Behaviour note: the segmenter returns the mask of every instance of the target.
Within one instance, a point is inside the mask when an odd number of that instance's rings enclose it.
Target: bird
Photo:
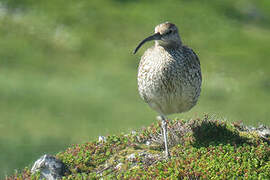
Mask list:
[[[201,90],[202,78],[200,60],[194,51],[190,48],[182,43],[177,26],[175,24],[168,22],[159,24],[155,28],[155,33],[141,41],[132,54],[136,54],[142,45],[149,41],[155,41],[154,45],[146,50],[142,56],[139,62],[137,79],[139,95],[150,107],[158,113],[157,119],[161,120],[161,125],[165,149],[164,153],[166,158],[170,158],[170,155],[168,147],[167,118],[168,115],[178,113],[182,113],[188,111],[195,106],[199,98]]]

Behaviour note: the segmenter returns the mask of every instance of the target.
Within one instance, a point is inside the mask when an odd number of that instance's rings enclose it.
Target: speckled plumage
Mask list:
[[[165,115],[184,112],[190,110],[196,103],[199,97],[201,89],[201,72],[199,59],[192,49],[189,48],[180,44],[173,46],[163,46],[157,43],[154,46],[146,50],[140,61],[138,72],[138,86],[139,94],[146,103],[161,115]]]
[[[152,48],[147,49],[141,59],[138,70],[138,88],[141,98],[153,109],[158,112],[161,117],[166,157],[169,157],[167,128],[167,124],[165,115],[184,112],[190,110],[197,102],[200,94],[202,78],[201,73],[200,62],[197,56],[193,51],[193,50],[183,45],[176,26],[172,23],[166,22],[155,27],[155,34],[144,39],[137,47],[134,52],[135,54],[143,44],[148,41],[155,40],[155,44]]]

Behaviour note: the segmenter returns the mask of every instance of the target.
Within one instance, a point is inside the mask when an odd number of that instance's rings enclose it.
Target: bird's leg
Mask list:
[[[160,117],[161,117],[162,122],[161,126],[163,131],[163,135],[165,147],[165,154],[166,158],[170,158],[170,156],[168,146],[168,137],[167,128],[167,124],[165,116],[161,115]]]

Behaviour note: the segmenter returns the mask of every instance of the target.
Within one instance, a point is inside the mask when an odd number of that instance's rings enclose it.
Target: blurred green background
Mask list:
[[[115,134],[146,126],[156,121],[156,113],[147,106],[138,96],[136,76],[139,59],[145,49],[151,46],[153,42],[145,44],[136,56],[131,53],[139,42],[153,32],[156,25],[165,21],[174,22],[178,27],[184,43],[193,48],[201,60],[203,79],[202,93],[197,106],[187,113],[175,115],[170,117],[189,118],[200,116],[204,113],[216,114],[231,121],[243,120],[245,124],[254,125],[261,123],[269,125],[270,81],[270,0],[211,1],[203,0],[169,0],[165,1],[127,0],[82,0],[78,1],[72,0],[41,1],[31,0],[0,0],[0,153],[0,178],[28,165],[45,153],[54,153],[63,150],[73,143],[81,143],[95,139],[100,135]]]

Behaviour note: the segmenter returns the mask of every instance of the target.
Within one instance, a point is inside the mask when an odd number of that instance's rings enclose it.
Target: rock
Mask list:
[[[146,141],[145,145],[146,144],[148,146],[152,145],[151,144],[151,142],[150,141]]]
[[[256,128],[257,127],[251,126],[246,126],[241,123],[242,124],[240,124],[236,122],[236,123],[233,124],[238,130],[243,131],[250,132],[254,132],[258,134],[260,138],[261,138],[269,144],[270,144],[270,139],[269,141],[270,133],[270,128],[268,126],[261,124]]]
[[[45,154],[45,155],[42,156],[36,161],[31,169],[31,173],[33,174],[37,172],[38,171],[40,171],[40,179],[46,178],[44,179],[48,180],[56,180],[61,178],[64,174],[69,172],[69,171],[63,162],[58,159],[57,160],[54,156]]]
[[[262,124],[260,124],[257,129],[259,130],[263,130],[268,128],[264,125]]]
[[[107,141],[106,137],[102,136],[99,136],[98,141],[98,142],[105,143]]]
[[[257,133],[266,138],[270,137],[270,130],[268,129],[264,129],[256,132],[259,132]]]
[[[131,153],[133,154],[130,154],[127,158],[128,161],[134,161],[136,158],[135,153]]]
[[[247,126],[248,131],[255,131],[257,129],[255,127],[251,126]]]
[[[124,163],[120,163],[116,165],[115,169],[120,170],[123,164]]]

